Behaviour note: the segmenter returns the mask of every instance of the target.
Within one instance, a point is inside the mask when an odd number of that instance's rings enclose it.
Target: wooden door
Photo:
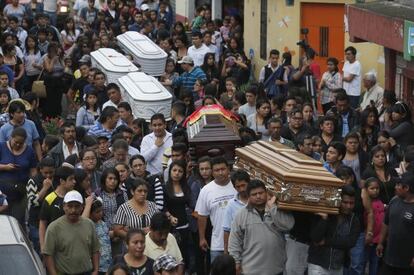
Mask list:
[[[326,69],[326,61],[328,57],[336,57],[339,61],[340,68],[342,68],[344,59],[344,42],[345,37],[344,28],[344,19],[345,9],[344,4],[314,3],[301,3],[301,29],[306,28],[310,31],[307,36],[309,44],[317,53],[315,60],[320,66],[322,74]],[[305,38],[302,35],[301,39]]]

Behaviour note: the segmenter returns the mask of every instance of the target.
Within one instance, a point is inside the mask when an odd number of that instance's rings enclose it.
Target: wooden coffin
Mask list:
[[[233,164],[235,157],[235,149],[241,145],[241,140],[238,134],[238,130],[237,123],[227,116],[219,112],[201,112],[199,118],[198,116],[196,121],[187,124],[187,132],[189,140],[190,150],[190,154],[193,161],[197,161],[200,157],[207,156],[212,157],[222,155],[229,161],[229,164]]]
[[[277,204],[281,209],[306,212],[321,212],[331,214],[338,214],[341,201],[341,189],[343,182],[325,169],[321,163],[303,154],[281,144],[277,142],[270,142],[260,141],[244,147],[236,149],[236,159],[233,168],[246,170],[252,178],[259,179],[265,183],[268,190],[277,196]]]

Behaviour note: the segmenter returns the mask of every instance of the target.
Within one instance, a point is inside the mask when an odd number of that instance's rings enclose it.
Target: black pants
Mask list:
[[[62,99],[63,90],[62,79],[58,77],[46,76],[48,77],[45,77],[44,81],[46,88],[46,92],[47,96],[46,101],[46,106],[42,106],[44,116],[49,117],[56,117],[61,115],[62,109],[61,103]]]

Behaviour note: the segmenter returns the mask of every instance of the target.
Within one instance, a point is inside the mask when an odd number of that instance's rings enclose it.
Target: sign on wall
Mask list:
[[[404,59],[410,61],[414,59],[414,22],[409,21],[405,20],[404,25]]]

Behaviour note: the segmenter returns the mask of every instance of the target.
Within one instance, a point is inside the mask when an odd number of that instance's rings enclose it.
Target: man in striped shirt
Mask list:
[[[189,56],[184,56],[181,60],[176,63],[181,64],[181,66],[184,71],[181,75],[171,80],[166,79],[163,85],[179,87],[184,89],[185,90],[193,91],[193,88],[195,83],[197,79],[200,79],[204,81],[206,80],[206,76],[204,72],[201,68],[197,67],[194,66],[194,62],[192,58]]]
[[[95,123],[88,131],[88,135],[96,137],[99,137],[104,136],[110,140],[118,122],[119,118],[119,112],[116,107],[111,106],[107,106],[102,112],[100,117]]]

